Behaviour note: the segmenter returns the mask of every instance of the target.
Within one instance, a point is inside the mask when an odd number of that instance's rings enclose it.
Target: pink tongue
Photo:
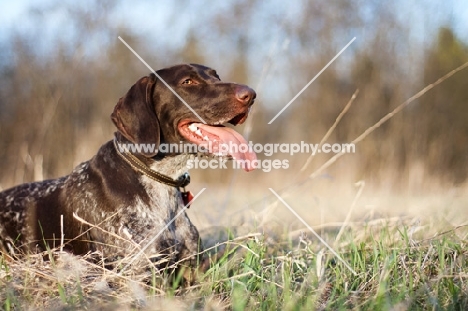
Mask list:
[[[213,135],[219,137],[220,143],[225,145],[223,151],[227,150],[230,155],[236,160],[240,162],[240,167],[247,171],[253,171],[256,167],[255,163],[252,162],[257,159],[255,153],[248,149],[248,145],[245,139],[238,133],[234,130],[230,128],[226,127],[218,127],[210,126],[203,124],[197,124],[197,127],[201,129],[202,132],[206,132]],[[219,148],[215,144],[213,149]]]

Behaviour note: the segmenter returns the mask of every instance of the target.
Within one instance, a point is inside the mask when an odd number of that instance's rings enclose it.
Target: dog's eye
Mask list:
[[[184,84],[189,85],[194,84],[194,81],[191,79],[186,79],[181,83]]]

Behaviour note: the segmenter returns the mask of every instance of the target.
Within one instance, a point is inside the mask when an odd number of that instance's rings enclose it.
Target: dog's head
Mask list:
[[[246,119],[256,96],[255,92],[247,86],[234,83],[226,83],[221,81],[215,70],[201,65],[191,64],[172,66],[159,70],[154,74],[142,78],[133,85],[126,95],[119,100],[111,116],[114,123],[121,134],[134,144],[151,144],[155,146],[154,152],[148,152],[144,155],[151,158],[158,153],[158,148],[161,143],[170,144],[189,143],[204,147],[211,154],[230,156],[238,160],[246,160],[250,162],[256,158],[254,153],[238,146],[247,143],[243,137],[231,128],[223,126],[228,123],[235,125],[242,124]],[[230,146],[226,154],[220,153],[221,145]]]

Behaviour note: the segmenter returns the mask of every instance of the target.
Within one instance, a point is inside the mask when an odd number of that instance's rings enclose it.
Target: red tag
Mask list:
[[[184,205],[185,207],[186,205],[188,209],[191,205],[191,201],[193,200],[193,195],[190,190],[185,192],[181,192]]]

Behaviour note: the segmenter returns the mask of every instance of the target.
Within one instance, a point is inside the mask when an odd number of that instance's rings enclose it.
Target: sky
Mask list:
[[[169,13],[170,2],[163,1],[167,5],[160,5],[161,2],[141,1],[121,1],[118,9],[109,17],[115,20],[116,26],[125,23],[135,31],[140,31],[154,34],[155,25],[175,25],[168,31],[157,33],[158,37],[166,44],[179,44],[186,30],[197,26],[191,23],[191,14],[202,15],[209,14],[209,10],[200,10],[199,2],[192,0],[185,2],[189,9],[180,12],[188,16],[179,16],[177,21],[171,20],[173,16]],[[433,16],[429,20],[429,25],[433,19],[434,24],[439,23],[450,24],[461,39],[468,43],[468,0],[428,1],[421,1],[400,1],[402,9],[402,18],[409,16],[404,11],[417,11],[421,5],[433,12]],[[12,31],[29,31],[36,26],[28,20],[27,12],[33,7],[38,5],[36,1],[20,0],[13,1],[0,0],[0,39]],[[54,16],[49,16],[49,27],[56,27],[64,22],[65,15],[61,16],[61,12],[57,11]],[[267,9],[284,5],[285,1],[269,1],[263,6]],[[293,0],[287,3],[287,14],[292,14],[299,9]],[[229,1],[213,1],[210,5],[211,10],[225,5]],[[44,0],[40,2],[42,7],[56,1]],[[421,26],[419,21],[415,20],[415,27]],[[261,16],[261,12],[257,13]]]

